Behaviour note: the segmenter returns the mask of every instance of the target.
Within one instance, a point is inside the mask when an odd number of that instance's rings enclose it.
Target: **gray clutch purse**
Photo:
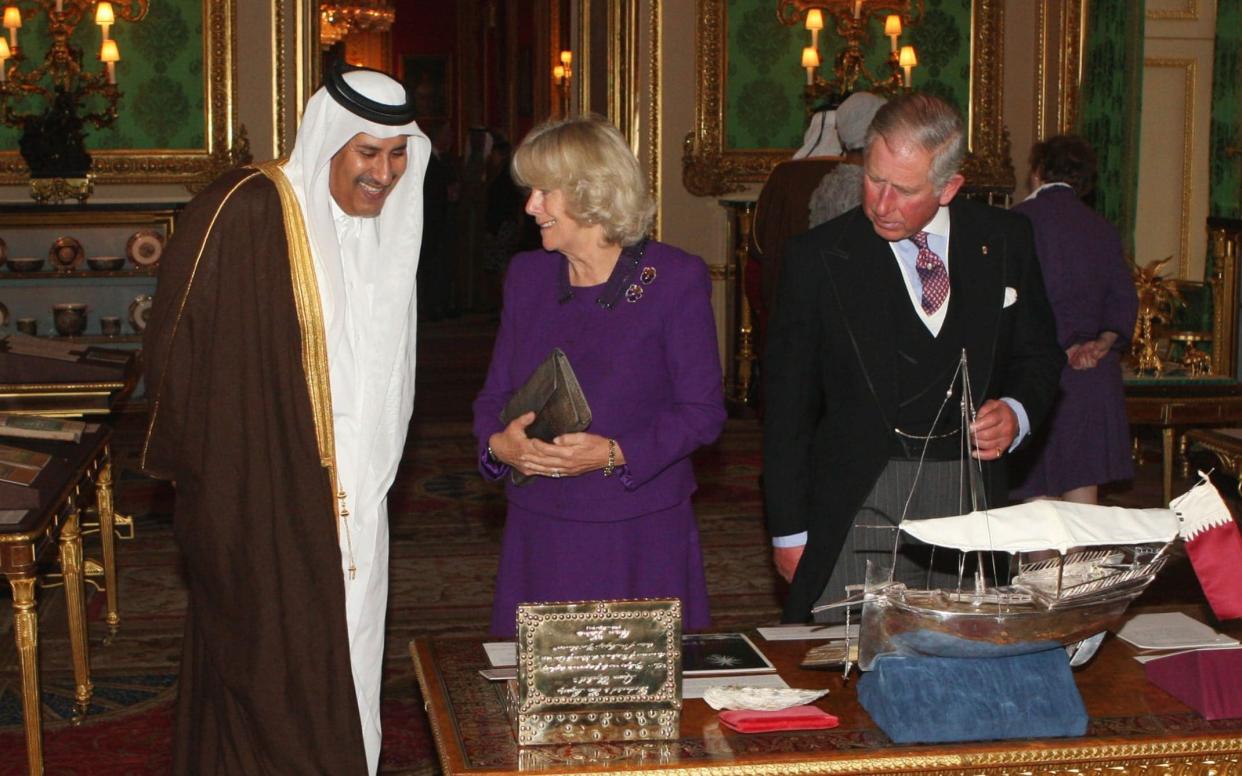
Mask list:
[[[592,418],[591,411],[567,357],[559,348],[554,348],[549,355],[534,371],[524,384],[508,401],[499,416],[501,422],[507,425],[515,418],[527,412],[534,411],[537,417],[526,429],[527,437],[549,442],[561,434],[583,431],[589,427]],[[511,480],[518,485],[524,484],[530,478],[515,471],[511,471]]]

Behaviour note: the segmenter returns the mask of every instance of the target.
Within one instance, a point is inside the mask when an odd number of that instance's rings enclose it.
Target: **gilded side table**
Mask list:
[[[1162,440],[1162,468],[1163,504],[1167,505],[1172,498],[1175,449],[1184,454],[1184,441],[1178,438],[1179,432],[1189,428],[1231,426],[1242,425],[1242,384],[1228,378],[1127,378],[1125,382],[1125,401],[1129,422],[1133,425],[1148,425],[1160,428]]]
[[[0,568],[13,590],[14,634],[21,675],[23,716],[30,774],[42,774],[41,708],[38,651],[38,620],[35,592],[38,562],[57,547],[66,598],[75,687],[76,718],[84,717],[92,696],[83,581],[84,572],[80,518],[84,505],[100,498],[100,489],[107,489],[110,503],[110,483],[103,476],[109,465],[109,428],[93,425],[79,443],[60,443],[37,440],[4,440],[31,449],[49,453],[54,457],[30,489],[6,485],[0,492],[0,511],[20,516],[10,524],[0,526]]]

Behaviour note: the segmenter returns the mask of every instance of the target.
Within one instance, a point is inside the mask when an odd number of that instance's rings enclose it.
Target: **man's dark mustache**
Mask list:
[[[379,188],[388,188],[395,184],[397,176],[393,176],[393,179],[387,184],[380,182],[369,176],[360,176],[356,182]]]

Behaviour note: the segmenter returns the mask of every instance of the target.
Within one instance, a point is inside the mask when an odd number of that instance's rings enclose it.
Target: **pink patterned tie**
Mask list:
[[[949,281],[944,263],[940,257],[928,247],[928,232],[920,231],[909,238],[918,248],[916,268],[922,283],[922,307],[928,315],[934,314],[941,306],[949,294]]]

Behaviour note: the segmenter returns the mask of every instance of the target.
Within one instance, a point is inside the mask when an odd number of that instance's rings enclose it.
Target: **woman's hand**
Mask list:
[[[1109,331],[1104,331],[1095,339],[1070,348],[1066,353],[1071,367],[1078,370],[1082,370],[1094,368],[1108,354],[1118,337],[1117,333]]]
[[[554,477],[570,477],[602,469],[608,464],[609,438],[594,434],[580,432],[561,435],[550,444],[537,440],[530,440],[532,453],[523,460],[523,464],[529,466],[534,473]],[[621,448],[617,445],[613,459],[613,466],[621,466],[625,461]]]
[[[536,413],[532,411],[513,419],[504,430],[493,434],[488,441],[491,452],[494,458],[527,476],[544,473],[529,468],[526,462],[533,451],[533,443],[537,441],[529,439],[524,431],[535,419]]]

